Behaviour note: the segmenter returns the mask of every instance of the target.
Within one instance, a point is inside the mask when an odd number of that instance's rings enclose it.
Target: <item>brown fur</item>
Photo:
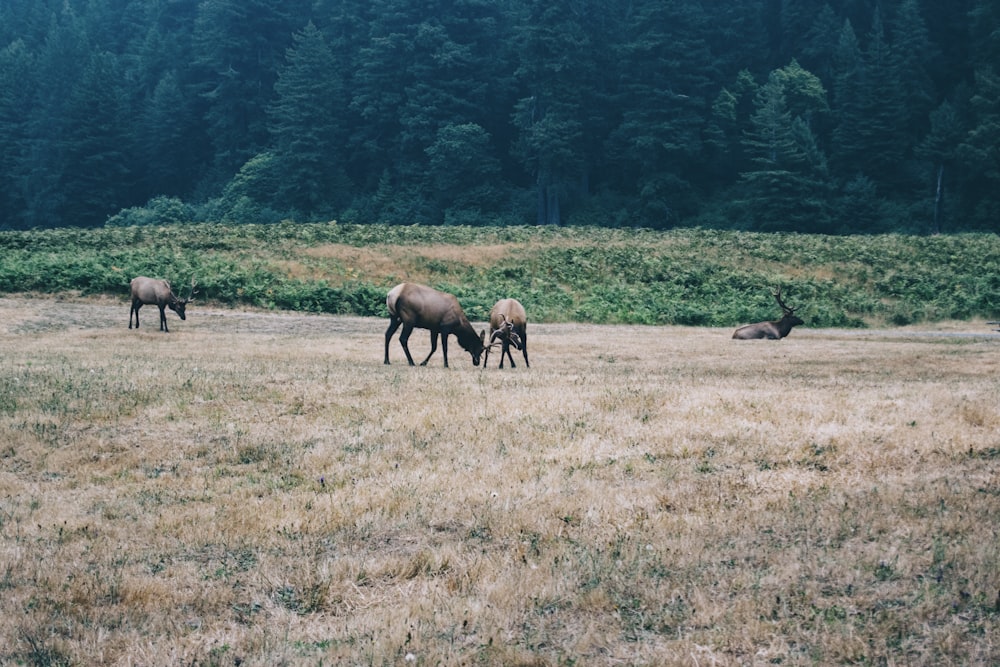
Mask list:
[[[746,325],[737,329],[731,338],[740,340],[759,339],[780,340],[788,335],[793,327],[804,323],[802,319],[794,315],[795,309],[788,306],[782,301],[780,287],[774,295],[783,312],[782,319],[762,322]]]
[[[165,308],[169,308],[177,313],[181,320],[186,320],[185,308],[190,299],[179,299],[172,291],[170,284],[165,280],[155,279],[141,276],[133,279],[130,284],[131,292],[131,303],[129,329],[132,329],[132,315],[135,314],[135,327],[139,328],[139,309],[146,304],[154,304],[159,308],[160,318],[160,331],[169,332],[165,314]]]
[[[500,364],[498,368],[503,368],[505,354],[509,360],[512,368],[516,367],[510,351],[511,345],[522,351],[526,366],[530,367],[527,350],[527,336],[526,332],[527,320],[526,312],[522,304],[514,298],[500,299],[492,308],[489,316],[490,324],[490,340],[491,344],[498,338],[502,343]],[[484,359],[484,366],[488,357],[489,347],[487,347]]]
[[[484,348],[485,330],[477,335],[455,296],[417,283],[402,283],[389,290],[386,301],[390,317],[390,322],[385,334],[385,352],[384,363],[389,364],[389,342],[399,326],[404,326],[399,338],[409,364],[414,365],[407,343],[413,328],[429,329],[431,338],[431,351],[420,365],[426,365],[437,348],[437,340],[440,333],[445,367],[448,367],[447,344],[449,335],[454,334],[463,348],[470,353],[475,366],[479,365]]]

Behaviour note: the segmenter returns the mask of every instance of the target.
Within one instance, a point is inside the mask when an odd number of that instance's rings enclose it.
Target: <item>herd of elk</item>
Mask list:
[[[494,305],[489,314],[490,332],[490,343],[487,347],[484,356],[483,364],[485,368],[490,348],[497,344],[501,345],[500,361],[499,368],[503,368],[505,354],[510,361],[511,369],[516,367],[510,351],[511,346],[522,351],[526,367],[530,367],[527,350],[527,335],[526,331],[527,321],[526,311],[521,303],[515,299],[507,298],[499,301]]]
[[[501,347],[499,368],[503,369],[506,356],[512,369],[516,367],[510,348],[521,350],[526,367],[530,367],[527,349],[527,316],[524,306],[516,299],[508,298],[498,300],[489,313],[490,337],[487,345],[485,329],[477,334],[455,296],[421,284],[404,282],[397,285],[387,293],[386,304],[391,318],[385,333],[384,364],[389,365],[389,345],[392,337],[402,325],[399,341],[409,364],[415,365],[408,347],[408,340],[414,328],[428,329],[430,333],[431,350],[420,365],[425,366],[436,351],[440,334],[445,368],[448,367],[448,336],[454,335],[462,348],[470,354],[474,365],[479,366],[482,357],[484,369],[490,350],[497,346]],[[130,330],[134,313],[135,327],[139,328],[139,310],[143,305],[154,304],[159,308],[161,332],[169,332],[165,312],[168,307],[177,313],[181,320],[186,320],[185,308],[193,299],[196,284],[193,280],[187,298],[179,299],[167,281],[140,276],[131,280]],[[804,323],[782,299],[780,286],[773,294],[784,315],[779,320],[754,323],[740,327],[733,334],[732,339],[764,339],[779,340],[787,336],[793,327]]]
[[[455,296],[424,285],[413,283],[401,283],[390,290],[386,299],[390,322],[385,334],[385,351],[384,364],[389,364],[389,343],[398,328],[402,325],[399,341],[405,353],[409,366],[414,364],[407,342],[414,327],[430,330],[431,351],[420,365],[425,366],[436,350],[439,333],[441,337],[444,366],[448,368],[448,336],[454,334],[460,345],[471,355],[474,366],[478,366],[485,347],[485,330],[477,335]]]
[[[186,320],[185,309],[187,304],[193,300],[195,282],[192,281],[189,296],[184,299],[179,299],[173,292],[169,283],[165,280],[151,278],[140,276],[131,280],[130,284],[131,294],[131,303],[129,329],[132,329],[132,318],[134,312],[135,320],[135,327],[139,329],[139,310],[144,305],[155,305],[159,308],[160,322],[160,331],[169,332],[165,312],[167,307],[177,313],[181,320]]]
[[[794,315],[795,309],[786,305],[781,298],[781,291],[780,286],[773,295],[782,309],[783,315],[779,320],[762,322],[746,325],[737,329],[731,338],[744,340],[753,339],[764,339],[779,340],[787,336],[793,327],[804,323],[802,319]]]

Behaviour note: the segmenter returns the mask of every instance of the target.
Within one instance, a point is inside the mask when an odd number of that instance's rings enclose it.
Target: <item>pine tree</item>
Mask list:
[[[969,130],[958,150],[958,156],[962,160],[965,177],[963,193],[968,205],[970,218],[977,227],[1000,232],[1000,77],[991,67],[985,67],[976,72],[975,92],[971,99],[972,116]]]
[[[437,142],[440,128],[473,124],[482,128],[505,148],[512,138],[507,114],[513,103],[509,34],[505,34],[504,11],[510,7],[485,0],[429,0],[417,3],[400,0],[375,0],[365,38],[358,46],[349,89],[354,128],[349,138],[350,173],[367,193],[371,205],[389,206],[386,187],[395,188],[399,198],[379,217],[415,216],[398,221],[441,221],[444,211],[434,210],[433,203],[443,201],[433,194],[433,177],[428,172],[428,148]]]
[[[799,116],[794,116],[787,107],[785,87],[787,76],[775,70],[760,89],[755,100],[756,109],[751,119],[751,127],[743,139],[746,149],[755,166],[742,174],[742,181],[747,193],[746,204],[756,227],[762,230],[781,230],[826,231],[827,220],[826,205],[826,162],[807,123]]]
[[[934,200],[931,229],[935,235],[941,231],[944,213],[945,190],[948,173],[955,162],[959,145],[965,133],[961,118],[953,105],[946,101],[930,114],[930,130],[916,150],[917,155],[931,162],[933,166]]]
[[[60,184],[68,167],[64,138],[72,126],[67,117],[71,97],[70,92],[77,88],[89,60],[91,47],[81,21],[71,6],[66,3],[59,13],[52,16],[48,30],[35,60],[33,81],[36,87],[26,123],[27,141],[25,159],[17,176],[16,186],[23,194],[24,208],[22,220],[26,227],[48,227],[77,224],[75,220],[62,218],[68,195]],[[78,132],[88,132],[91,119],[81,116]]]
[[[866,146],[864,142],[865,70],[858,41],[852,25],[849,21],[844,21],[833,61],[834,80],[832,109],[834,126],[832,133],[831,162],[835,174],[845,181],[861,172]]]
[[[311,21],[304,29],[294,35],[294,44],[287,52],[285,66],[280,70],[275,89],[275,101],[267,108],[275,165],[282,177],[272,206],[278,209],[301,212],[308,215],[323,214],[329,215],[348,202],[349,194],[343,169],[345,134],[343,129],[346,107],[343,85],[339,77],[341,70],[322,34]]]
[[[709,22],[699,3],[637,2],[634,15],[627,24],[630,37],[619,48],[620,83],[616,100],[623,105],[620,122],[610,135],[608,147],[618,187],[635,188],[638,205],[633,212],[637,224],[656,227],[673,225],[694,213],[693,182],[704,178],[702,132],[709,103],[715,88],[712,82],[713,58],[706,38]]]
[[[520,99],[515,107],[513,122],[519,133],[513,151],[534,179],[536,190],[536,224],[562,224],[561,197],[587,172],[586,157],[584,94],[587,79],[597,76],[592,56],[595,50],[582,23],[583,13],[569,0],[557,0],[549,3],[532,3],[529,19],[521,26],[518,46],[519,60],[517,73],[519,81],[528,95]]]
[[[60,186],[64,204],[59,212],[63,223],[84,226],[98,226],[103,224],[108,216],[126,207],[141,203],[134,190],[131,163],[130,137],[135,136],[128,121],[131,117],[128,92],[122,83],[123,79],[117,59],[110,53],[97,53],[91,57],[80,81],[69,97],[66,113],[67,128],[63,140],[65,155],[65,168],[61,175]]]
[[[248,159],[266,147],[269,139],[266,121],[266,108],[272,97],[278,70],[295,29],[301,26],[293,17],[304,15],[303,0],[203,0],[199,6],[194,35],[194,58],[198,76],[197,85],[206,106],[204,121],[214,149],[216,178],[227,179]]]
[[[928,115],[933,106],[934,89],[929,73],[930,64],[937,56],[936,50],[929,40],[927,28],[922,17],[917,0],[903,0],[892,24],[892,49],[890,57],[895,79],[906,84],[902,87],[903,109],[905,113],[905,128],[906,144],[912,146],[927,130]]]
[[[0,50],[0,179],[5,185],[0,191],[0,228],[8,226],[18,228],[24,226],[23,213],[26,207],[25,196],[20,176],[31,167],[26,163],[29,153],[29,122],[24,110],[32,108],[34,100],[34,86],[31,56],[23,41],[17,40]]]

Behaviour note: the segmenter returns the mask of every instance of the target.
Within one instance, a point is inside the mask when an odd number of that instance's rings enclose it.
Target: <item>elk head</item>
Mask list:
[[[181,320],[186,320],[185,309],[187,304],[194,301],[194,297],[196,285],[196,281],[192,278],[188,296],[183,299],[175,298],[167,305],[177,313]]]

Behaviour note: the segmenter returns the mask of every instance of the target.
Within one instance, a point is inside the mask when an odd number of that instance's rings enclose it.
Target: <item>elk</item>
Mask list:
[[[168,307],[179,315],[181,320],[186,320],[185,306],[193,300],[195,283],[192,279],[190,292],[187,298],[179,299],[173,292],[170,285],[166,280],[156,279],[141,276],[132,279],[130,283],[131,293],[131,303],[129,329],[132,329],[132,315],[135,314],[135,327],[139,329],[139,309],[146,304],[154,304],[158,306],[160,317],[160,331],[169,332],[164,308]]]
[[[773,295],[784,313],[780,320],[763,322],[746,325],[737,329],[731,338],[744,340],[753,339],[762,339],[779,340],[787,336],[793,327],[804,323],[802,319],[794,315],[795,309],[787,306],[781,298],[781,291],[780,286]]]
[[[527,337],[526,332],[527,319],[525,310],[522,304],[514,298],[500,299],[492,308],[489,315],[490,327],[490,344],[486,349],[484,360],[484,369],[488,358],[489,350],[497,343],[501,344],[501,358],[499,368],[503,368],[505,354],[510,361],[511,369],[516,367],[510,351],[511,345],[522,351],[526,366],[530,368],[526,346]]]
[[[385,334],[385,353],[384,364],[389,365],[389,346],[391,338],[399,327],[403,326],[399,340],[410,366],[415,365],[407,344],[410,334],[414,328],[429,329],[431,344],[430,352],[420,365],[425,366],[436,350],[438,337],[440,333],[445,367],[448,368],[448,335],[454,334],[462,348],[470,353],[474,365],[479,366],[481,356],[484,350],[485,330],[477,335],[455,296],[424,285],[413,283],[400,283],[388,292],[386,302],[391,320]]]

